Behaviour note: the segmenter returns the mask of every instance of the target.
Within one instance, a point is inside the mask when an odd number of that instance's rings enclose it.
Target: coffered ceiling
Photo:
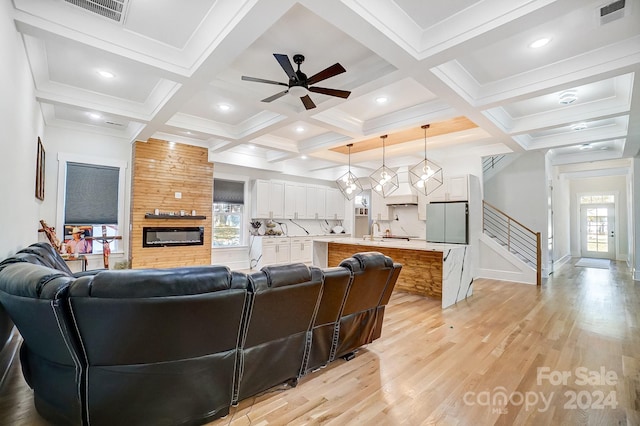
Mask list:
[[[151,137],[208,147],[214,161],[327,179],[343,175],[347,163],[346,144],[354,143],[351,162],[361,177],[378,168],[381,155],[379,136],[388,133],[387,165],[393,167],[415,164],[424,157],[422,124],[433,124],[427,139],[431,159],[451,158],[452,150],[481,155],[551,149],[556,165],[636,156],[640,147],[640,84],[636,75],[640,67],[640,0],[626,0],[624,8],[601,19],[600,8],[611,2],[580,0],[462,0],[450,1],[400,0],[169,0],[163,1],[123,0],[122,19],[117,22],[63,0],[14,0],[16,27],[23,39],[46,124],[108,134],[130,142]],[[317,85],[352,92],[348,99],[309,93],[317,108],[306,110],[300,99],[288,94],[268,103],[260,101],[288,88],[240,79],[247,76],[287,83],[289,79],[272,54],[305,55],[300,68],[308,77],[338,62],[347,70]],[[550,41],[536,50],[530,44],[544,37]],[[471,124],[460,128],[449,125],[458,119]],[[113,78],[101,77],[99,71],[112,72]],[[89,4],[91,0],[72,0]]]

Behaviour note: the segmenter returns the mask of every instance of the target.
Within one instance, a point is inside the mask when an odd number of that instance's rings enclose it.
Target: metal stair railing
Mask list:
[[[541,272],[542,268],[541,251],[541,233],[533,231],[510,216],[483,200],[483,232],[491,237],[507,248],[508,251],[515,254],[528,263],[535,266],[537,277],[537,285],[541,286]]]
[[[485,157],[482,162],[482,165],[483,173],[485,173],[491,169],[496,167],[496,166],[499,162],[505,158],[505,155],[494,155],[496,156]]]

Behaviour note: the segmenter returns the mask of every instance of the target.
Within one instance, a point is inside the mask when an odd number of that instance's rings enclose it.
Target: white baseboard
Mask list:
[[[568,254],[553,262],[555,263],[554,264],[554,271],[558,268],[569,262],[569,260],[573,257],[569,254]]]
[[[499,280],[525,284],[532,285],[536,285],[536,280],[535,271],[531,276],[527,276],[522,273],[498,270],[487,269],[483,268],[479,268],[476,278],[483,278]]]

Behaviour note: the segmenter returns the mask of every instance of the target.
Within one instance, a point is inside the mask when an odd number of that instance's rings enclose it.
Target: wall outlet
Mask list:
[[[182,197],[182,196],[181,192],[175,192],[175,198],[177,199],[181,199]]]

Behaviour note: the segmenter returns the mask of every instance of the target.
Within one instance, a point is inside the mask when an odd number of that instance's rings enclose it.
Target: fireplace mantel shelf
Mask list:
[[[159,214],[161,215],[149,214],[145,214],[145,219],[182,219],[201,220],[205,220],[207,216],[203,216],[195,215],[197,216],[185,215],[186,216],[175,215]]]

